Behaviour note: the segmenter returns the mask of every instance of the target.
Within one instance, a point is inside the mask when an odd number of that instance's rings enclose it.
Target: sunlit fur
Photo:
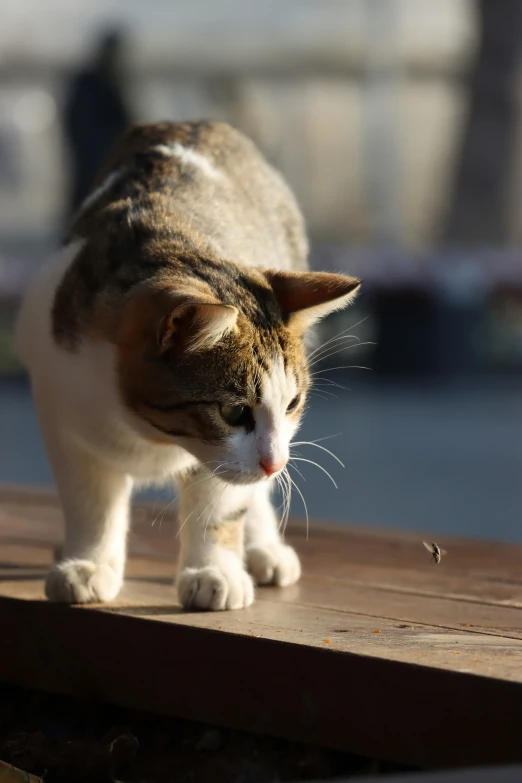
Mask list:
[[[51,570],[45,586],[49,599],[70,602],[109,601],[116,597],[123,583],[130,495],[135,486],[174,480],[178,483],[181,550],[176,583],[182,606],[209,609],[241,608],[253,602],[254,582],[288,585],[300,577],[300,564],[294,550],[284,544],[269,496],[275,479],[282,474],[304,407],[310,380],[303,339],[309,326],[327,313],[349,304],[360,283],[346,276],[306,272],[307,244],[301,215],[287,186],[247,139],[223,123],[163,124],[133,127],[122,139],[77,216],[62,249],[42,269],[30,285],[21,310],[17,333],[18,351],[30,374],[37,411],[62,503],[66,524],[64,560]],[[242,406],[240,424],[226,423],[221,406]]]

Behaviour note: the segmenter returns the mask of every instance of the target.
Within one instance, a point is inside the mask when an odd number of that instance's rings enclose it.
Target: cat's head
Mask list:
[[[118,351],[120,388],[124,402],[137,418],[146,435],[157,442],[181,445],[224,480],[233,483],[250,483],[265,479],[283,470],[289,457],[289,445],[300,423],[310,383],[304,340],[307,330],[324,316],[349,304],[357,293],[360,281],[347,276],[323,272],[290,272],[247,269],[230,264],[220,264],[219,268],[189,282],[164,279],[133,293],[126,307],[120,331]]]

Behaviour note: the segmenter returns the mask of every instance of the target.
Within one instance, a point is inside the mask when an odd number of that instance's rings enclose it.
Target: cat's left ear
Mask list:
[[[333,312],[345,308],[356,298],[361,283],[358,279],[348,276],[334,273],[320,272],[267,271],[265,274],[284,313],[289,327],[302,334],[311,326],[318,321]]]
[[[158,344],[162,353],[178,341],[188,353],[211,348],[217,344],[223,336],[234,329],[239,311],[236,307],[211,301],[194,301],[190,299],[177,304],[160,322],[157,337]]]

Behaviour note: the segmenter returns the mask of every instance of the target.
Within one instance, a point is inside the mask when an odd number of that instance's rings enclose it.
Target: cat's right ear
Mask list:
[[[315,323],[328,315],[349,305],[355,298],[359,290],[361,283],[358,279],[344,275],[326,272],[315,272],[273,271],[269,270],[265,273],[283,313],[286,322],[290,328],[302,334]]]

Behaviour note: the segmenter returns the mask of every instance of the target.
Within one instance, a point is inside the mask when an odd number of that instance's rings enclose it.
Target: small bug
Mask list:
[[[438,544],[434,543],[429,544],[423,540],[423,544],[427,550],[431,553],[433,560],[434,564],[439,564],[443,555],[447,554],[446,550],[440,548]]]

